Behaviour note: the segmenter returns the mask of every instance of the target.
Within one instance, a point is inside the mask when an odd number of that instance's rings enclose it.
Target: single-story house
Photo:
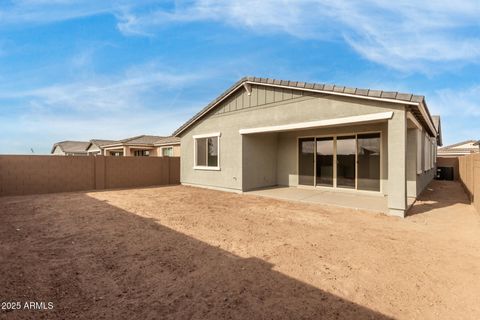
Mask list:
[[[153,144],[157,149],[156,155],[160,156],[172,156],[179,157],[181,148],[180,147],[180,140],[178,137],[170,136],[169,137],[165,137],[158,140]]]
[[[224,189],[241,192],[274,186],[287,186],[363,194],[373,194],[388,198],[388,214],[404,217],[407,209],[407,197],[416,197],[435,176],[435,149],[441,142],[441,136],[429,112],[424,96],[402,93],[322,84],[249,77],[245,77],[237,82],[175,131],[173,135],[181,138],[181,184]]]
[[[480,147],[477,140],[468,140],[438,148],[438,157],[456,157],[480,152]]]
[[[106,140],[96,139],[92,139],[86,149],[88,155],[102,155],[103,153],[102,148],[105,146],[117,142],[114,140]]]
[[[180,156],[180,139],[175,137],[167,137],[148,135],[141,135],[113,142],[102,146],[103,154],[106,156]]]
[[[86,141],[62,141],[54,144],[51,150],[51,155],[55,155],[82,156],[87,155],[86,147],[87,148],[90,142]]]

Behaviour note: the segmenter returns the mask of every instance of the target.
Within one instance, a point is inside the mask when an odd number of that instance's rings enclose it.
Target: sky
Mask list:
[[[0,0],[0,154],[48,154],[54,142],[65,140],[120,139],[141,134],[168,135],[244,75],[413,93],[424,95],[431,113],[441,115],[444,145],[468,139],[480,139],[480,0],[395,0],[261,0],[185,0],[169,1],[131,0],[75,0]]]

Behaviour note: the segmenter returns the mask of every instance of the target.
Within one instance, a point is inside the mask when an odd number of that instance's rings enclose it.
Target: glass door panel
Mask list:
[[[380,133],[373,133],[369,134],[358,134],[357,139],[358,158],[357,188],[361,190],[380,191]]]
[[[356,141],[355,136],[342,136],[337,138],[337,149],[336,147],[337,155],[336,171],[337,173],[337,187],[348,188],[355,189],[356,165],[355,166],[356,156]]]
[[[299,148],[298,146],[299,153],[298,158],[299,168],[299,179],[298,184],[303,185],[314,186],[314,160],[315,138],[299,138]]]
[[[334,150],[333,146],[333,137],[329,137],[327,138],[317,138],[316,141],[316,185],[323,186],[328,186],[333,187],[333,163],[334,159],[333,154]]]

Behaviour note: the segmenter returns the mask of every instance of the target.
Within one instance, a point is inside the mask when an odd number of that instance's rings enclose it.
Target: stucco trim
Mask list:
[[[352,124],[367,123],[376,121],[387,120],[391,119],[393,116],[393,110],[388,112],[384,112],[364,115],[338,118],[314,121],[305,122],[282,125],[264,127],[252,128],[240,129],[239,132],[241,135],[248,134],[288,131],[295,130],[315,128],[327,127],[339,125]]]
[[[221,135],[221,133],[219,132],[213,132],[215,133],[210,133],[195,135],[192,136],[194,140],[195,139],[203,138],[216,137],[220,137]]]

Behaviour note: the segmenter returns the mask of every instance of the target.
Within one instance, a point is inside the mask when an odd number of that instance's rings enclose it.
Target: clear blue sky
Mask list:
[[[0,153],[30,153],[31,147],[37,154],[49,152],[52,144],[61,140],[118,139],[140,134],[167,135],[241,77],[247,75],[409,92],[425,95],[431,112],[442,116],[445,143],[453,143],[465,139],[480,139],[480,0],[394,1],[387,0],[343,1],[299,0],[295,1],[253,0],[134,1],[0,0]]]

